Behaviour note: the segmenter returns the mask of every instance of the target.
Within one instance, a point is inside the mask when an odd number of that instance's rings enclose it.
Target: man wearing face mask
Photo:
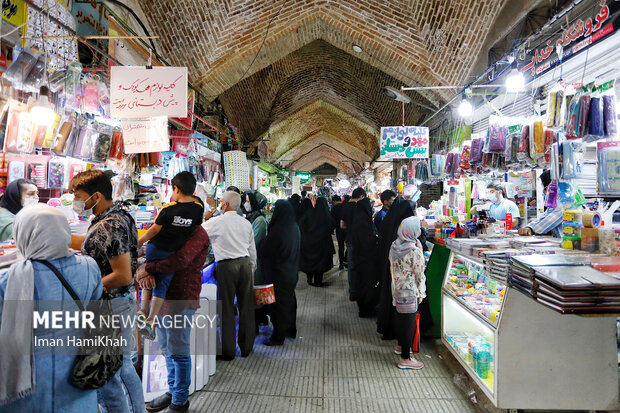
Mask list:
[[[74,195],[73,208],[78,215],[86,217],[95,215],[85,236],[72,235],[72,249],[81,249],[82,254],[90,256],[96,261],[101,272],[104,291],[109,294],[114,313],[128,319],[135,315],[137,306],[130,289],[137,266],[138,250],[138,238],[135,222],[131,216],[117,204],[112,201],[112,183],[103,171],[90,170],[78,174],[70,181],[69,188]],[[123,348],[123,365],[111,380],[98,390],[98,403],[102,405],[110,412],[144,412],[144,400],[141,382],[131,361],[130,348]],[[127,343],[132,342],[132,331],[130,325],[122,325],[122,334]]]
[[[13,237],[13,224],[16,214],[24,207],[39,203],[38,190],[34,182],[26,179],[19,179],[10,183],[0,199],[0,241],[5,241]]]
[[[563,206],[558,203],[558,208],[548,208],[536,219],[523,228],[519,229],[519,235],[523,236],[540,235],[544,235],[549,234],[557,238],[561,238],[564,210]],[[549,170],[546,170],[541,174],[540,179],[543,186],[544,195],[546,194],[548,187],[552,181]]]
[[[487,187],[487,199],[491,202],[485,206],[485,209],[489,209],[493,218],[497,220],[505,220],[507,212],[512,214],[512,227],[517,228],[519,223],[520,213],[518,206],[511,200],[504,198],[504,194],[503,185],[496,183],[490,183]],[[472,214],[476,212],[481,207],[474,207],[471,211]]]

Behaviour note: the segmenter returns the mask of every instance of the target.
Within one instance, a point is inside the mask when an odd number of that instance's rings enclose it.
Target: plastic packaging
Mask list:
[[[469,164],[470,156],[470,149],[469,145],[464,145],[463,149],[460,156],[460,160],[459,167],[464,171],[466,171],[470,169],[470,162]]]
[[[19,179],[25,179],[26,175],[26,164],[25,160],[19,159],[14,160],[10,160],[8,164],[8,183],[12,182]]]
[[[589,107],[590,109],[591,96],[588,92],[579,96],[579,113],[577,119],[576,129],[576,133],[577,137],[582,137],[587,134],[588,126],[588,117],[590,112]]]
[[[491,115],[489,119],[488,138],[488,151],[492,153],[504,153],[506,145],[506,139],[508,135],[508,127],[505,122],[505,120],[495,115]]]
[[[596,93],[591,96],[589,107],[588,125],[587,132],[583,138],[584,142],[591,142],[603,139],[605,135],[603,113],[603,100],[600,94]]]
[[[14,88],[21,90],[25,80],[37,62],[39,56],[39,52],[33,49],[25,48],[19,54],[10,67],[4,72],[3,77],[7,80],[12,83]]]
[[[547,102],[547,127],[558,127],[563,124],[566,96],[564,88],[560,84],[556,84],[550,91],[548,95]]]
[[[558,188],[558,186],[557,181],[553,180],[549,185],[545,202],[545,207],[550,208],[557,208]]]
[[[545,132],[545,149],[544,158],[546,163],[552,162],[551,161],[551,147],[557,140],[556,136],[553,130],[549,129],[548,128]]]
[[[536,160],[544,156],[545,148],[545,139],[543,123],[542,118],[536,118],[532,123],[529,134],[530,140],[529,144],[530,146],[530,159]]]
[[[82,65],[78,62],[72,62],[67,67],[65,82],[65,91],[66,101],[65,106],[70,109],[76,110],[81,106],[82,94],[80,84],[80,78],[82,70]]]
[[[620,194],[620,142],[615,141],[611,142],[598,142],[597,146],[598,180],[598,189],[600,194]]]
[[[525,162],[529,157],[529,142],[530,126],[526,124],[523,127],[519,141],[519,148],[517,157],[520,162]]]
[[[55,157],[49,160],[48,185],[49,188],[62,188],[65,183],[66,171],[67,167],[66,158]]]
[[[67,149],[67,145],[70,137],[74,131],[75,127],[75,116],[70,115],[62,117],[59,123],[59,127],[53,143],[52,150],[55,154],[62,155],[66,154]]]
[[[29,160],[28,167],[28,171],[27,178],[33,181],[38,188],[46,188],[47,180],[47,157],[43,156],[32,156]]]
[[[94,76],[82,84],[83,90],[83,111],[90,113],[99,113],[99,102],[98,81],[98,77]]]
[[[107,119],[110,118],[110,93],[109,89],[106,84],[101,81],[97,82],[98,87],[99,105],[99,112],[101,116]]]
[[[110,148],[109,157],[113,159],[121,160],[123,157],[124,150],[123,137],[122,132],[118,131],[114,131],[112,135],[112,139]],[[433,164],[431,159],[431,168]],[[435,155],[433,155],[434,160]]]
[[[485,139],[479,138],[472,140],[472,146],[470,158],[470,164],[475,165],[479,164],[482,162],[484,142],[484,140]]]
[[[576,178],[576,162],[574,154],[574,149],[571,142],[564,142],[561,144],[562,152],[562,179],[571,179]]]
[[[20,126],[21,120],[28,116],[27,105],[13,100],[9,102],[9,106],[7,122],[4,141],[4,152],[18,152],[18,141],[20,130]]]
[[[607,83],[607,87],[603,88],[603,117],[605,133],[605,138],[613,138],[617,137],[617,114],[616,109],[615,80]]]
[[[43,80],[45,76],[45,58],[42,56],[40,56],[25,80],[22,88],[24,92],[29,93],[38,93]]]

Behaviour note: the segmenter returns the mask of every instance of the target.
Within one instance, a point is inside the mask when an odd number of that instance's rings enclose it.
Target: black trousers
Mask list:
[[[282,341],[287,337],[295,338],[297,333],[296,320],[297,302],[295,292],[295,286],[288,283],[279,283],[274,280],[275,303],[269,305],[269,310],[274,329],[270,340],[278,342]]]
[[[252,351],[255,337],[255,308],[253,287],[252,264],[248,257],[217,262],[215,276],[217,283],[217,297],[221,304],[221,313],[219,314],[221,331],[221,349],[223,357],[234,358],[236,353],[236,328],[234,308],[234,299],[237,298],[237,304],[239,311],[239,323],[238,342],[242,355],[247,355]]]
[[[317,273],[307,273],[307,278],[308,284],[312,284],[313,283],[318,284],[322,284],[323,278],[324,273],[320,273],[316,272]]]
[[[396,312],[395,319],[396,329],[396,333],[398,341],[398,345],[401,346],[401,358],[405,359],[409,359],[415,330],[416,318],[417,313],[403,314]]]
[[[338,248],[339,264],[342,265],[347,262],[347,259],[345,253],[345,239],[346,235],[345,231],[342,230],[338,228],[336,230],[336,236],[338,244]]]

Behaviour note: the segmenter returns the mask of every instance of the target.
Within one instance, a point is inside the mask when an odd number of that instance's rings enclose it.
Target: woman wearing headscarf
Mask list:
[[[369,198],[364,198],[357,202],[354,209],[351,228],[349,230],[351,234],[351,243],[353,246],[353,257],[354,273],[357,277],[356,283],[358,288],[357,301],[360,317],[371,317],[375,315],[376,307],[379,301],[379,291],[378,287],[379,281],[377,274],[377,236],[375,227],[372,218],[373,211]]]
[[[411,354],[411,349],[414,339],[418,306],[426,296],[425,261],[421,244],[418,238],[421,234],[420,220],[416,217],[408,217],[399,226],[397,239],[392,243],[389,254],[389,259],[391,271],[391,289],[392,303],[396,309],[395,321],[398,341],[398,345],[394,351],[402,357],[397,366],[401,369],[420,369],[424,367],[423,363],[415,359]]]
[[[268,201],[262,194],[259,200],[254,192],[248,191],[242,195],[243,208],[246,218],[252,225],[254,236],[256,251],[260,251],[261,244],[267,235],[267,221],[262,211]],[[255,330],[258,334],[259,325],[264,324],[268,324],[266,309],[262,306],[255,309]],[[254,273],[254,285],[260,285],[265,284],[261,269],[260,262],[261,258],[259,254],[256,271]]]
[[[274,329],[271,337],[265,344],[270,345],[283,345],[285,337],[295,338],[297,333],[296,320],[297,303],[295,293],[295,288],[298,281],[298,272],[300,255],[301,235],[292,205],[288,201],[278,200],[275,205],[273,215],[269,225],[268,234],[263,243],[261,254],[261,266],[266,282],[274,284],[275,297],[276,301],[268,307]]]
[[[307,209],[300,221],[299,225],[301,232],[301,251],[300,268],[307,276],[308,284],[319,287],[323,285],[323,274],[333,267],[333,256],[335,250],[331,234],[334,226],[326,198],[317,198],[315,207]],[[311,207],[312,203],[307,197],[303,203],[309,202]]]
[[[71,242],[71,231],[65,215],[57,209],[44,205],[36,205],[24,209],[16,215],[13,230],[18,251],[24,258],[0,274],[0,359],[0,413],[45,411],[54,412],[92,412],[97,410],[97,392],[93,390],[82,390],[72,385],[70,381],[75,360],[78,349],[68,349],[68,347],[36,346],[33,313],[40,306],[39,301],[54,302],[63,302],[62,311],[78,311],[71,296],[53,272],[37,260],[46,260],[58,270],[86,306],[89,300],[99,299],[103,289],[100,271],[95,261],[87,256],[76,256],[68,249]],[[66,345],[69,337],[80,335],[81,331],[72,328],[44,329],[39,327],[36,331],[37,343],[43,343],[42,339],[62,339]]]
[[[5,241],[13,236],[13,224],[16,214],[25,206],[39,203],[38,190],[34,182],[26,179],[19,179],[8,184],[5,192],[0,199],[0,241]]]
[[[297,219],[298,223],[300,222],[302,218],[306,215],[307,212],[314,210],[314,206],[310,198],[304,198],[301,202],[298,215],[297,214]]]
[[[301,211],[301,198],[299,194],[294,194],[288,199],[291,204],[295,213],[296,219],[297,220],[299,220]]]

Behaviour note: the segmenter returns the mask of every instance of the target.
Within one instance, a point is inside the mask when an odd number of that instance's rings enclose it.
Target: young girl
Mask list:
[[[398,345],[395,350],[396,354],[400,354],[401,359],[397,366],[401,369],[420,369],[424,367],[423,363],[415,359],[410,353],[415,327],[418,305],[426,297],[425,276],[425,261],[421,244],[418,239],[421,233],[420,220],[416,217],[410,217],[402,221],[398,231],[398,238],[392,243],[389,256],[391,268],[392,280],[391,284],[393,304],[396,308],[396,326]]]

